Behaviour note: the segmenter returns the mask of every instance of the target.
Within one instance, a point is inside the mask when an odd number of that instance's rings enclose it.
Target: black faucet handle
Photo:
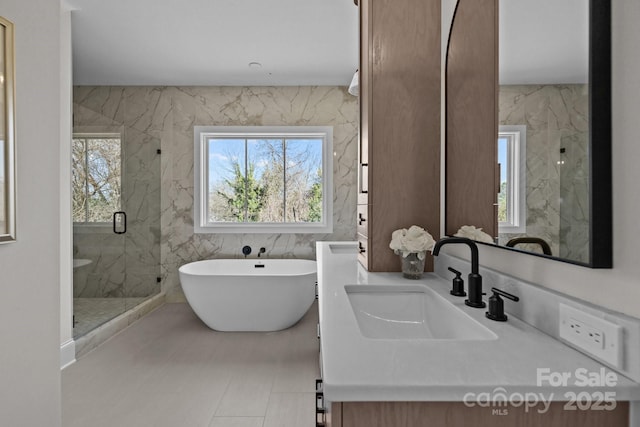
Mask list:
[[[493,295],[497,294],[502,296],[513,301],[518,302],[520,298],[512,294],[506,292],[500,289],[493,287],[492,286],[491,291],[495,294]]]
[[[456,276],[452,281],[452,289],[450,292],[451,295],[463,297],[467,295],[464,289],[464,281],[461,276],[461,272],[456,270],[451,267],[448,267],[448,270],[454,273]]]
[[[250,246],[246,245],[242,248],[242,253],[244,254],[245,258],[252,252],[252,248]]]
[[[486,312],[486,317],[492,320],[499,321],[506,321],[508,318],[504,311],[504,302],[501,296],[516,302],[519,301],[519,297],[516,296],[496,288],[492,286],[491,290],[493,293],[489,300],[489,311]]]

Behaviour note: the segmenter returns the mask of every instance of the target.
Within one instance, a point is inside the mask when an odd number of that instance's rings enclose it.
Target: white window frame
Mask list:
[[[333,233],[333,127],[329,126],[194,126],[194,233],[311,233],[324,234]],[[207,140],[211,137],[245,137],[254,139],[267,138],[322,138],[323,142],[322,162],[323,210],[322,221],[317,223],[254,223],[208,222],[207,206],[208,194],[208,171]]]
[[[504,126],[499,126],[499,138],[507,138],[507,221],[498,223],[499,233],[526,233],[526,125],[506,125]]]

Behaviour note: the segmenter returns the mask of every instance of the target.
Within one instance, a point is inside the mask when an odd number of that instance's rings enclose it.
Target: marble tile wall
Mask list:
[[[526,181],[527,236],[541,237],[549,243],[554,255],[582,262],[588,262],[588,159],[587,155],[588,139],[588,87],[584,85],[514,85],[500,87],[499,102],[499,125],[527,125]],[[522,236],[518,234],[500,234],[500,244],[504,245],[510,238]],[[531,251],[539,249],[531,246]]]
[[[565,148],[565,153],[561,154],[561,158],[564,162],[561,166],[560,179],[561,183],[560,192],[562,198],[560,213],[560,253],[562,257],[583,262],[589,262],[589,171],[588,148],[588,132],[583,132],[570,135],[566,135],[562,140],[562,147]]]
[[[161,160],[161,216],[160,221],[162,278],[168,301],[177,301],[183,298],[177,271],[182,264],[202,259],[240,257],[242,245],[267,248],[266,257],[315,259],[315,240],[350,240],[355,238],[358,107],[357,99],[346,92],[346,88],[332,87],[75,87],[74,103],[125,125],[127,129],[160,141],[162,151]],[[193,147],[193,128],[197,125],[329,125],[334,127],[333,234],[194,234],[193,229],[194,158]]]

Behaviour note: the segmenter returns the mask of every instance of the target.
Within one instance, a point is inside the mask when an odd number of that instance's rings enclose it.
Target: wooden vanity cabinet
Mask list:
[[[400,271],[399,258],[389,248],[392,231],[414,225],[424,226],[437,240],[440,228],[440,211],[441,39],[441,0],[359,0],[360,26],[359,102],[360,108],[358,186],[358,238],[360,249],[359,261],[370,271]],[[431,272],[433,265],[429,258],[426,269]]]
[[[565,402],[552,402],[547,412],[541,414],[534,409],[525,412],[524,406],[516,407],[469,407],[461,402],[336,402],[332,403],[331,417],[326,426],[337,427],[458,427],[462,426],[489,427],[536,426],[555,427],[629,427],[629,402],[619,402],[613,411],[595,410],[564,410]]]

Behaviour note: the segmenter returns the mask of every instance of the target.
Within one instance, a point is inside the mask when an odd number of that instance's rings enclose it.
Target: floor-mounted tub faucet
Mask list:
[[[471,272],[468,276],[468,294],[469,298],[464,301],[466,305],[477,308],[482,308],[486,306],[486,304],[482,299],[482,278],[479,272],[478,249],[476,243],[468,238],[452,237],[448,238],[444,238],[438,241],[433,248],[432,253],[435,257],[438,255],[441,247],[446,244],[460,243],[468,245],[471,250]]]

